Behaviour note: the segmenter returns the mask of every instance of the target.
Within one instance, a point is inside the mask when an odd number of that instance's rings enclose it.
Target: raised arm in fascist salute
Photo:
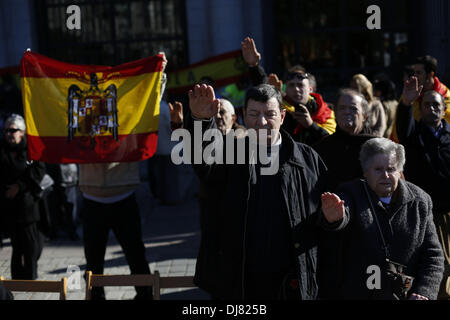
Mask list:
[[[202,237],[197,261],[195,279],[196,285],[210,293],[215,299],[316,299],[318,294],[316,275],[318,237],[317,218],[320,202],[320,195],[325,189],[325,167],[320,158],[310,147],[296,142],[283,130],[279,131],[286,112],[281,107],[281,95],[273,86],[263,84],[247,90],[244,109],[244,121],[249,131],[268,132],[267,139],[252,139],[251,135],[234,139],[236,145],[243,142],[246,152],[252,144],[259,149],[274,148],[269,157],[271,163],[278,161],[278,170],[264,175],[265,164],[259,158],[254,162],[248,162],[248,155],[244,155],[245,162],[231,164],[209,163],[194,164],[194,169],[200,180],[199,202],[201,213],[201,225]],[[213,118],[219,111],[219,102],[215,97],[211,87],[197,85],[189,94],[191,116],[185,122],[185,127],[194,135],[194,127],[200,124],[203,132],[217,126]],[[205,151],[208,146],[205,142],[199,152]]]
[[[304,143],[310,145],[314,144],[335,131],[336,125],[333,112],[324,101],[320,95],[314,92],[310,82],[310,76],[302,66],[297,65],[288,69],[283,80],[286,85],[285,93],[283,95],[282,107],[287,111],[285,120],[282,127],[292,136],[295,141]],[[268,78],[266,73],[260,64],[261,56],[256,47],[255,41],[251,38],[247,37],[241,42],[242,55],[249,68],[249,74],[254,86],[263,83],[267,83],[271,84],[282,93],[282,83],[275,74],[270,74]]]

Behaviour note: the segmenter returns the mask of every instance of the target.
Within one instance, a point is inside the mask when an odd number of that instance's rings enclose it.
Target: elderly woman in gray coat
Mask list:
[[[432,202],[430,196],[417,186],[400,178],[405,160],[404,147],[384,138],[376,138],[365,142],[360,153],[360,160],[365,179],[352,181],[341,185],[336,194],[327,192],[322,195],[322,213],[319,224],[326,230],[341,231],[343,239],[343,244],[338,265],[339,272],[334,298],[341,299],[404,299],[423,300],[436,299],[443,272],[443,254],[437,236],[432,213]],[[403,285],[394,284],[388,275],[389,264],[385,259],[403,265],[403,270],[395,270],[412,278],[403,278]]]

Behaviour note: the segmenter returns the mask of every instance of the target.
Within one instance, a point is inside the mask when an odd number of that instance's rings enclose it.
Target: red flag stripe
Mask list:
[[[27,135],[28,145],[28,154],[29,160],[37,160],[49,163],[76,163],[123,162],[138,161],[148,159],[155,153],[157,145],[157,132],[150,133],[123,135],[119,136],[119,142],[113,140],[111,136],[95,136],[96,145],[92,148],[89,147],[90,140],[83,140],[83,137],[74,137],[73,141],[68,142],[66,137],[44,137]],[[80,150],[80,144],[86,147]],[[80,153],[83,156],[83,160],[80,159]]]
[[[141,59],[123,64],[114,67],[108,66],[86,65],[79,65],[71,64],[52,59],[34,52],[26,52],[23,57],[21,63],[21,77],[50,78],[77,78],[77,74],[68,74],[67,71],[76,72],[82,75],[85,73],[103,73],[103,77],[106,78],[111,74],[118,72],[121,74],[119,75],[113,75],[112,78],[119,77],[124,77],[135,76],[147,73],[158,72],[162,72],[162,55],[158,55]]]

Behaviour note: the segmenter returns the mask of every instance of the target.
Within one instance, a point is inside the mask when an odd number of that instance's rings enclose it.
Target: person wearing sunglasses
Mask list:
[[[11,267],[11,279],[35,280],[38,276],[38,260],[43,248],[44,238],[39,229],[38,222],[40,218],[38,202],[41,191],[40,185],[45,173],[45,167],[43,163],[27,160],[26,126],[23,117],[14,113],[6,119],[4,129],[4,137],[0,142],[0,189],[1,223],[5,228],[11,239],[12,250]]]
[[[328,106],[319,94],[313,92],[313,88],[310,81],[310,76],[302,66],[297,65],[290,68],[287,72],[284,78],[285,86],[285,91],[283,94],[283,108],[288,111],[282,127],[285,130],[293,137],[295,141],[311,145],[315,144],[323,138],[335,132],[336,124],[334,113]],[[247,37],[241,42],[241,47],[244,60],[249,65],[249,73],[254,86],[269,82],[276,77],[272,74],[267,77],[265,71],[260,65],[261,55],[258,51],[252,38]]]

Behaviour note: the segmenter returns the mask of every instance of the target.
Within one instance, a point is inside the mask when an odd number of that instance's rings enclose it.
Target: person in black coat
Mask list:
[[[245,147],[243,162],[226,163],[201,161],[193,161],[195,170],[206,194],[202,199],[204,208],[210,217],[202,230],[208,230],[208,236],[202,236],[195,278],[195,284],[218,299],[298,299],[309,300],[316,299],[318,291],[316,276],[318,231],[317,216],[320,209],[320,195],[325,189],[326,168],[317,153],[311,147],[295,142],[285,131],[279,131],[286,112],[281,108],[281,94],[272,86],[263,84],[247,90],[244,111],[245,121],[249,135],[244,138],[233,140],[236,148],[242,140]],[[185,122],[185,127],[192,133],[217,128],[213,117],[219,110],[219,100],[215,98],[213,89],[209,86],[196,86],[189,94],[191,115]],[[269,165],[259,157],[255,162],[249,162],[250,156],[248,152],[253,147],[260,150],[270,149]],[[204,155],[210,146],[205,141],[202,145],[193,143],[193,154]],[[252,139],[252,130],[257,133],[268,132],[264,129],[270,130],[266,138]],[[225,161],[228,149],[225,144],[216,151],[222,152]],[[234,155],[243,156],[238,148]],[[193,129],[200,125],[201,130]]]
[[[447,106],[443,96],[434,90],[427,91],[422,94],[422,87],[418,87],[418,81],[415,76],[405,81],[402,97],[398,106],[396,127],[399,140],[405,147],[408,160],[405,167],[405,178],[424,189],[432,197],[433,205],[434,221],[438,230],[439,237],[444,253],[446,270],[439,295],[439,299],[450,299],[450,199],[449,195],[450,185],[450,126],[444,118]],[[413,114],[413,103],[419,98],[421,115],[420,121],[415,121]]]
[[[419,187],[400,178],[405,161],[404,147],[385,138],[375,138],[366,142],[361,149],[360,159],[365,179],[348,182],[341,185],[336,194],[327,192],[322,195],[322,213],[320,217],[320,224],[324,229],[343,233],[345,246],[341,253],[342,267],[338,273],[337,283],[333,298],[338,299],[390,300],[395,299],[428,300],[436,299],[444,268],[444,260],[433,220],[431,197]],[[386,263],[386,259],[404,266],[402,272],[414,279],[409,284],[409,291],[404,295],[390,279],[387,273],[389,264]]]
[[[5,122],[5,139],[0,142],[0,199],[2,210],[2,220],[11,239],[12,248],[11,269],[11,279],[18,279],[33,280],[37,278],[38,260],[42,251],[44,238],[38,228],[38,222],[40,218],[38,203],[39,195],[41,191],[40,184],[45,173],[45,168],[42,162],[27,161],[27,148],[25,134],[25,121],[20,115],[12,114]]]
[[[336,132],[331,135],[325,137],[313,147],[319,154],[325,163],[328,169],[328,189],[333,192],[340,183],[362,177],[362,170],[359,161],[359,154],[362,144],[376,136],[362,133],[365,119],[367,115],[368,103],[362,94],[352,89],[342,89],[339,92],[335,109],[336,120],[337,124]]]

